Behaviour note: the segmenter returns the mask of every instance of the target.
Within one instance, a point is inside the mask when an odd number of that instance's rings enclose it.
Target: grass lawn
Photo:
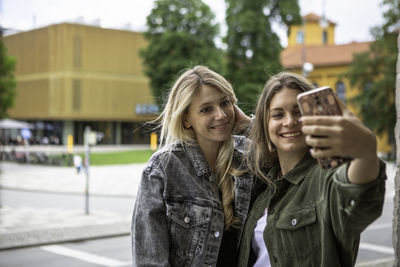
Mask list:
[[[153,151],[149,149],[150,150],[142,150],[122,151],[106,153],[90,153],[90,164],[93,166],[120,164],[144,163],[148,161],[150,157],[153,153]],[[81,156],[83,157],[83,153]]]

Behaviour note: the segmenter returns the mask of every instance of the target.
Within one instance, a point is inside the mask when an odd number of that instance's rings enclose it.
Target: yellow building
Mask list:
[[[149,143],[149,134],[140,126],[142,122],[153,119],[158,110],[150,90],[149,82],[142,70],[142,62],[139,56],[139,50],[147,45],[142,34],[130,31],[108,29],[78,24],[62,23],[42,28],[10,35],[3,38],[9,54],[16,57],[17,65],[15,74],[17,83],[17,94],[15,106],[8,111],[11,118],[28,121],[34,126],[33,133],[40,137],[57,137],[64,145],[68,134],[73,134],[75,143],[82,144],[84,127],[90,126],[92,130],[99,132],[99,141],[104,144],[118,144]]]
[[[329,86],[335,90],[339,96],[344,102],[358,93],[358,89],[351,88],[348,80],[341,78],[340,74],[344,73],[353,59],[353,54],[369,51],[370,42],[355,42],[339,45],[335,44],[334,34],[336,24],[330,21],[322,21],[321,17],[311,13],[303,17],[303,25],[293,25],[289,30],[288,43],[288,47],[284,49],[281,55],[281,59],[283,66],[287,69],[304,75],[317,86]],[[378,151],[384,153],[391,152],[392,148],[389,144],[387,134],[378,137]],[[357,114],[357,108],[350,106],[350,109]]]

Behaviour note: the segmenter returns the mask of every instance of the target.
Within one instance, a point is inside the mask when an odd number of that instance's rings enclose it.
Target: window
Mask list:
[[[327,35],[327,31],[325,29],[323,32],[322,38],[323,44],[327,44],[327,37],[328,39]]]
[[[74,39],[74,51],[73,60],[74,68],[76,69],[80,69],[82,65],[81,59],[82,47],[82,41],[80,36],[75,36]]]
[[[72,98],[73,110],[75,111],[79,111],[81,108],[81,81],[79,80],[74,80],[73,83],[73,100]]]
[[[297,33],[296,38],[296,43],[301,44],[305,43],[304,42],[304,34],[303,30],[299,30]]]
[[[338,81],[336,84],[336,91],[339,98],[340,99],[345,103],[346,101],[346,89],[345,85],[342,81]]]

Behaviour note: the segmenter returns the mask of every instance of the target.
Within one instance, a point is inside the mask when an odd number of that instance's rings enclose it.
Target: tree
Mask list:
[[[14,105],[14,102],[16,94],[16,84],[14,76],[15,66],[16,62],[15,58],[8,56],[7,55],[5,46],[0,37],[0,118],[4,118],[8,116],[7,114],[7,110]],[[1,32],[0,35],[1,38]]]
[[[282,69],[280,61],[280,53],[282,49],[278,35],[273,31],[272,26],[273,22],[288,26],[292,24],[301,24],[301,19],[299,6],[297,0],[254,0],[250,1],[246,0],[225,0],[228,6],[227,10],[226,19],[228,30],[225,40],[227,47],[227,77],[233,85],[238,98],[240,107],[247,113],[251,112],[255,106],[259,94],[266,80],[266,74],[274,74]]]
[[[216,46],[214,40],[219,32],[219,25],[213,24],[214,16],[209,7],[199,0],[156,0],[155,5],[147,19],[147,31],[143,34],[150,44],[140,52],[144,60],[145,73],[150,79],[150,85],[157,103],[161,106],[165,94],[170,87],[180,71],[198,64],[206,65],[216,71],[221,72],[223,58],[221,53]]]
[[[383,14],[385,21],[382,26],[374,27],[371,32],[376,40],[370,44],[370,51],[354,55],[353,61],[345,75],[349,80],[352,87],[359,89],[360,93],[356,96],[350,99],[349,102],[354,103],[358,108],[363,121],[367,126],[378,134],[389,133],[389,140],[393,141],[393,131],[396,121],[395,98],[396,65],[397,57],[397,40],[400,18],[400,0],[384,0],[382,4],[387,11]]]

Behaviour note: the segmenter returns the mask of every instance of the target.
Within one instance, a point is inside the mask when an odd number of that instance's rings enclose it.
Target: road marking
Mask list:
[[[392,257],[388,258],[382,259],[377,260],[369,261],[358,263],[354,266],[357,267],[363,267],[380,266],[392,266],[394,262],[394,258]]]
[[[394,255],[394,249],[392,247],[388,247],[382,246],[366,243],[360,243],[359,249],[369,250],[381,253],[387,254]]]
[[[111,266],[115,267],[120,266],[125,266],[133,264],[129,261],[130,262],[124,262],[112,259],[81,251],[57,245],[49,245],[47,246],[41,246],[41,249],[57,254],[74,258],[84,261],[96,264],[103,266]]]
[[[387,228],[392,228],[392,225],[394,224],[390,223],[383,223],[379,224],[374,224],[367,227],[366,230],[377,230]]]

